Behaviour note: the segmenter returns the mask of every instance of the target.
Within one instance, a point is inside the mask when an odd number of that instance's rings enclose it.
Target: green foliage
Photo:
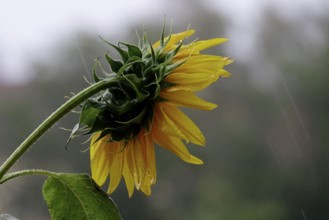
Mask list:
[[[43,186],[43,196],[47,203],[52,219],[56,220],[59,219],[81,219],[79,220],[103,219],[118,220],[122,219],[116,206],[112,200],[98,187],[88,175],[84,174],[54,174],[46,180]]]

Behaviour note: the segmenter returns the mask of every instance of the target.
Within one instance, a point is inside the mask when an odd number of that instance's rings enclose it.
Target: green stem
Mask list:
[[[80,104],[90,97],[105,89],[112,83],[112,79],[110,78],[98,82],[91,85],[85,89],[74,96],[60,107],[54,112],[34,130],[18,147],[9,157],[3,164],[0,168],[0,181],[6,173],[13,165],[24,153],[31,146],[50,128],[58,121],[64,116]]]
[[[30,170],[23,170],[15,172],[10,173],[3,176],[4,177],[0,180],[0,184],[2,184],[7,181],[11,179],[19,176],[30,175],[38,175],[53,176],[57,174],[55,173],[50,171],[38,169],[32,169]]]

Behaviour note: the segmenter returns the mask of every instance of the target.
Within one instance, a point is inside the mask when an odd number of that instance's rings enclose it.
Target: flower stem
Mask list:
[[[64,116],[80,104],[90,97],[94,95],[102,90],[106,89],[112,82],[113,78],[109,78],[100,81],[91,85],[80,92],[74,96],[66,102],[54,112],[35,129],[18,147],[7,159],[0,168],[0,182],[3,177],[6,173],[13,165],[24,153],[31,146],[50,128],[58,121]]]

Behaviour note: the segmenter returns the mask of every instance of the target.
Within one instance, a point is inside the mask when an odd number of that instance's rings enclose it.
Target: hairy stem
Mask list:
[[[23,170],[15,172],[10,173],[3,176],[4,177],[0,180],[0,184],[2,184],[7,181],[14,178],[19,176],[30,175],[39,175],[52,176],[56,174],[56,173],[50,171],[38,169],[32,169],[30,170]]]
[[[0,183],[6,173],[13,165],[24,153],[30,147],[50,128],[58,121],[64,116],[80,104],[90,97],[101,91],[105,89],[112,83],[112,79],[110,78],[98,82],[91,85],[74,96],[66,102],[54,112],[35,129],[18,147],[7,159],[0,168]]]

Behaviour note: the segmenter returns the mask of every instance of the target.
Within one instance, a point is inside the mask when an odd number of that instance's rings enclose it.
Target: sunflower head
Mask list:
[[[113,84],[98,96],[90,99],[83,104],[80,120],[80,125],[86,125],[79,130],[87,131],[88,134],[100,131],[99,139],[108,136],[110,141],[128,141],[136,136],[142,128],[149,132],[153,118],[153,103],[162,100],[159,96],[162,89],[170,87],[172,83],[164,81],[164,78],[174,69],[184,63],[185,59],[178,62],[173,62],[173,58],[177,53],[182,45],[183,41],[170,51],[164,51],[171,38],[164,39],[163,34],[159,46],[155,48],[147,41],[146,34],[144,34],[143,41],[143,46],[139,46],[121,42],[116,46],[104,40],[107,44],[114,48],[121,55],[121,60],[114,60],[107,53],[105,56],[107,62],[111,69],[111,73],[103,72],[106,78],[113,78]],[[96,82],[102,80],[96,73],[96,66],[101,66],[97,59],[93,69],[93,77]]]
[[[205,101],[197,97],[194,92],[204,89],[220,77],[228,76],[230,74],[222,68],[233,61],[228,58],[219,56],[200,54],[202,50],[215,46],[226,41],[223,37],[202,41],[193,41],[185,45],[185,40],[193,34],[195,30],[188,30],[181,33],[164,36],[164,30],[158,42],[151,44],[144,33],[142,42],[137,45],[121,42],[116,45],[105,41],[108,45],[116,50],[121,56],[121,60],[115,60],[106,53],[105,58],[112,72],[110,73],[105,72],[97,59],[93,69],[93,77],[96,82],[104,79],[111,80],[112,84],[96,97],[90,98],[83,104],[78,125],[73,130],[71,138],[81,134],[91,134],[91,162],[92,176],[99,185],[103,185],[109,175],[110,177],[109,194],[115,190],[123,176],[126,182],[130,197],[135,188],[141,190],[147,195],[151,194],[150,186],[156,182],[156,174],[154,154],[154,142],[172,152],[188,163],[201,164],[201,160],[190,154],[182,140],[200,145],[205,145],[204,137],[196,125],[184,114],[177,107],[181,106],[209,110],[213,109],[217,105]],[[97,73],[97,67],[104,71],[101,78]]]

